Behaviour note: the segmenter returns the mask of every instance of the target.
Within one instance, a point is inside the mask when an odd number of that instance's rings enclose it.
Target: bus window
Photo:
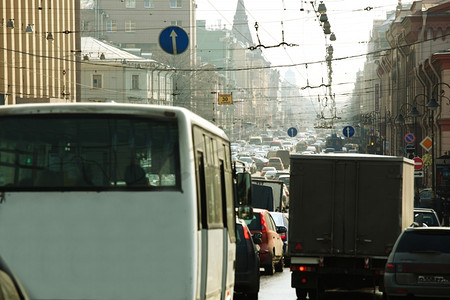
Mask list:
[[[154,119],[142,117],[122,116],[59,115],[55,114],[29,117],[3,117],[0,122],[0,189],[19,190],[51,189],[55,188],[65,190],[143,188],[180,187],[178,131],[176,120]]]

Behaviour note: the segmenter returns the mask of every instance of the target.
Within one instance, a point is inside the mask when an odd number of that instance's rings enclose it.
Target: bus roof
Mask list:
[[[25,104],[0,106],[0,116],[15,115],[22,115],[33,114],[33,115],[58,113],[59,114],[121,114],[143,116],[148,116],[150,115],[163,117],[178,116],[183,116],[184,119],[192,124],[198,124],[209,129],[213,133],[225,139],[229,140],[224,131],[212,123],[187,109],[181,107],[157,105],[139,104],[117,103],[113,102],[101,103],[90,103],[81,102],[77,103],[47,103]]]

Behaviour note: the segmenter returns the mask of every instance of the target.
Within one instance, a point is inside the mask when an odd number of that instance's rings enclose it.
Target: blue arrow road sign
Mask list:
[[[189,38],[186,32],[181,28],[177,26],[170,26],[161,31],[159,38],[159,43],[162,49],[166,52],[170,54],[174,54],[174,55],[183,53],[187,48],[189,44]]]
[[[292,127],[288,129],[288,135],[291,137],[295,137],[297,134],[298,133],[296,128],[294,127]]]
[[[351,126],[348,126],[344,127],[343,131],[343,135],[347,137],[352,137],[354,135],[355,131],[353,127]]]

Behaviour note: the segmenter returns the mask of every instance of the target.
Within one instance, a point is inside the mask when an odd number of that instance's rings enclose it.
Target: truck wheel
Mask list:
[[[284,266],[284,257],[283,255],[280,259],[280,260],[275,266],[275,271],[278,272],[283,272]]]
[[[315,289],[309,289],[308,292],[309,300],[319,300],[318,291]]]
[[[296,288],[296,295],[298,300],[306,300],[307,292],[308,291],[298,288]]]
[[[258,293],[247,293],[246,296],[247,296],[246,299],[249,300],[258,300]]]

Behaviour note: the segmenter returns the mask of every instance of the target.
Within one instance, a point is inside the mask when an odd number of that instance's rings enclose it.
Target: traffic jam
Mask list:
[[[414,188],[414,180],[424,164],[420,158],[394,157],[362,153],[358,145],[345,142],[344,135],[336,142],[337,135],[327,135],[311,131],[298,133],[291,137],[286,134],[263,134],[236,141],[231,144],[233,159],[243,162],[246,171],[252,173],[252,195],[253,217],[246,220],[240,220],[247,243],[247,250],[238,250],[235,289],[235,296],[239,299],[258,299],[258,285],[261,279],[266,283],[275,272],[291,271],[291,277],[277,284],[287,290],[294,288],[296,299],[334,299],[331,292],[340,291],[368,290],[385,299],[399,299],[415,297],[425,299],[450,298],[450,231],[448,227],[448,206],[443,205],[438,207],[430,199],[430,189],[425,188],[416,194]],[[269,291],[260,289],[259,296],[264,299],[264,292]],[[253,257],[241,258],[244,252]],[[293,293],[285,295],[286,299],[291,299]]]

